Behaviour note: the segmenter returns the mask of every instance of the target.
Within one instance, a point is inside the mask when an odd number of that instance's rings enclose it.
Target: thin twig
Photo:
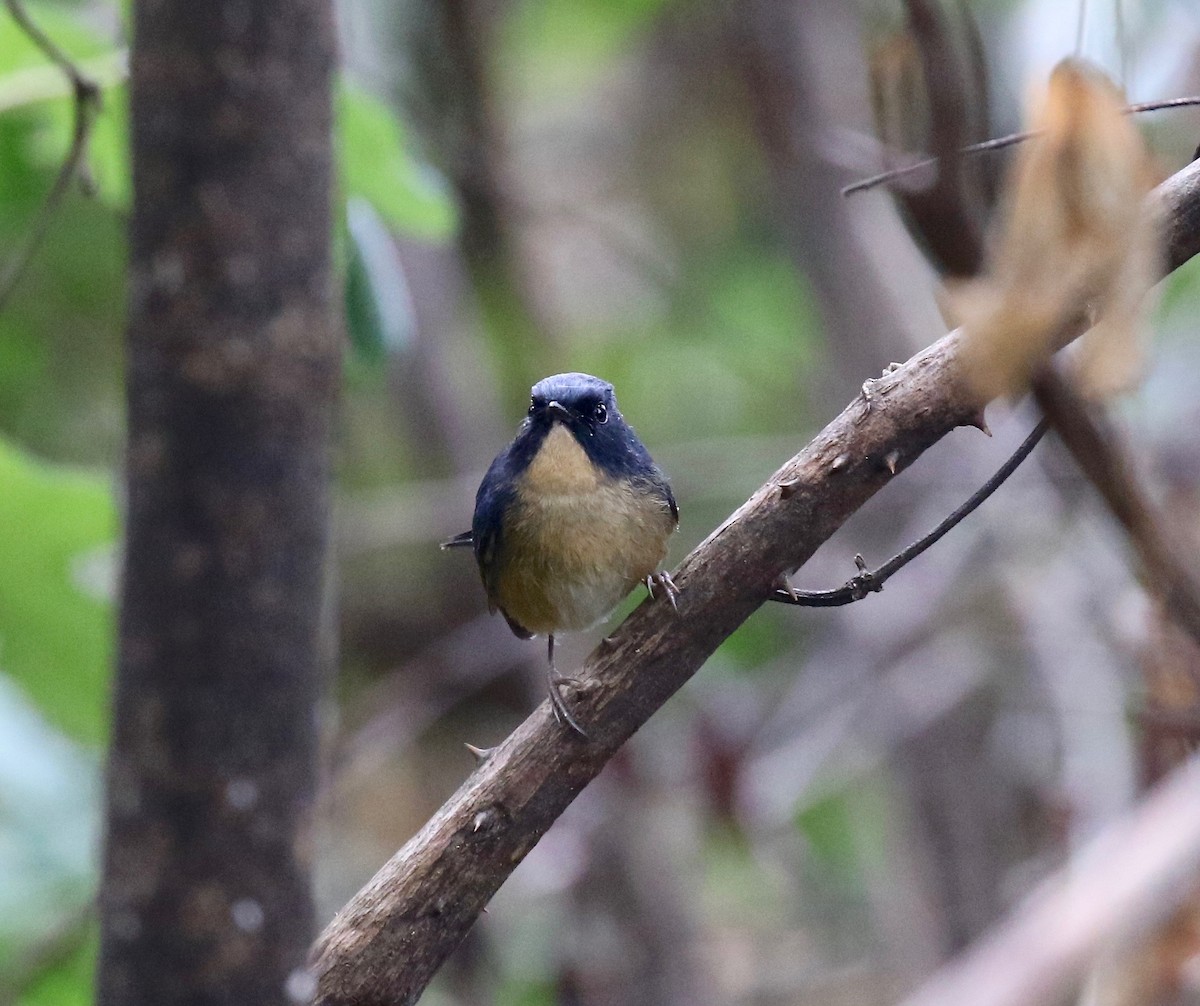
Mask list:
[[[45,236],[52,220],[84,160],[92,126],[100,104],[100,89],[98,84],[84,73],[30,18],[21,0],[3,0],[14,20],[31,40],[67,77],[72,87],[74,120],[71,144],[56,177],[22,243],[0,279],[0,312],[4,309]]]
[[[838,588],[821,591],[806,591],[782,587],[769,596],[771,600],[794,605],[810,607],[832,607],[841,606],[863,599],[871,593],[881,592],[885,581],[934,544],[976,509],[999,488],[1033,450],[1048,429],[1048,422],[1041,420],[1017,449],[996,472],[966,501],[918,541],[914,542],[873,571],[867,571],[861,556],[855,556],[860,572]]]
[[[919,159],[908,164],[879,173],[841,188],[841,196],[849,196],[906,176],[925,168],[935,166],[941,158],[934,156]],[[957,156],[989,152],[1009,147],[1041,135],[1040,130],[1018,132],[968,145],[957,151]],[[1151,111],[1163,110],[1200,105],[1200,96],[1189,96],[1128,105],[1123,111],[1127,114],[1138,114]]]

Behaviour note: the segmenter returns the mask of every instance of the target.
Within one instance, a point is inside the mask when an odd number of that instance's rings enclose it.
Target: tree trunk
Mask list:
[[[132,74],[134,196],[128,362],[128,508],[114,730],[109,764],[98,997],[101,1006],[231,1003],[239,1006],[304,1001],[312,988],[302,964],[312,928],[309,831],[316,772],[316,707],[321,686],[319,636],[327,537],[328,434],[341,350],[331,310],[330,235],[332,20],[327,0],[140,0],[136,6]]]

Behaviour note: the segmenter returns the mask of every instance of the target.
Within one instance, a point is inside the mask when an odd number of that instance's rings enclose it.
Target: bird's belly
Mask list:
[[[585,492],[567,494],[535,492],[522,487],[504,530],[508,560],[498,581],[497,604],[523,627],[534,634],[585,629],[604,618],[634,586],[655,571],[667,553],[667,543],[676,523],[665,504],[654,498],[637,494],[627,483],[610,479]]]

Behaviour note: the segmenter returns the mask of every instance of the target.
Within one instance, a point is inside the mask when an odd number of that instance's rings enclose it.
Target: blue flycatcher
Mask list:
[[[612,384],[583,373],[567,373],[546,378],[533,386],[528,412],[512,442],[495,458],[478,489],[472,529],[444,543],[443,547],[472,546],[492,613],[498,608],[517,637],[548,636],[549,694],[555,715],[582,737],[586,737],[558,690],[564,681],[554,666],[555,634],[589,628],[604,618],[641,581],[653,594],[657,584],[674,606],[677,590],[668,573],[657,569],[665,557],[670,536],[678,527],[678,508],[667,481],[617,407]]]

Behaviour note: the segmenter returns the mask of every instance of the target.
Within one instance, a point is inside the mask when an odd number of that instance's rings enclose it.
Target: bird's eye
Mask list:
[[[603,424],[607,422],[608,416],[608,411],[604,403],[598,403],[593,410],[593,419],[598,424]]]

